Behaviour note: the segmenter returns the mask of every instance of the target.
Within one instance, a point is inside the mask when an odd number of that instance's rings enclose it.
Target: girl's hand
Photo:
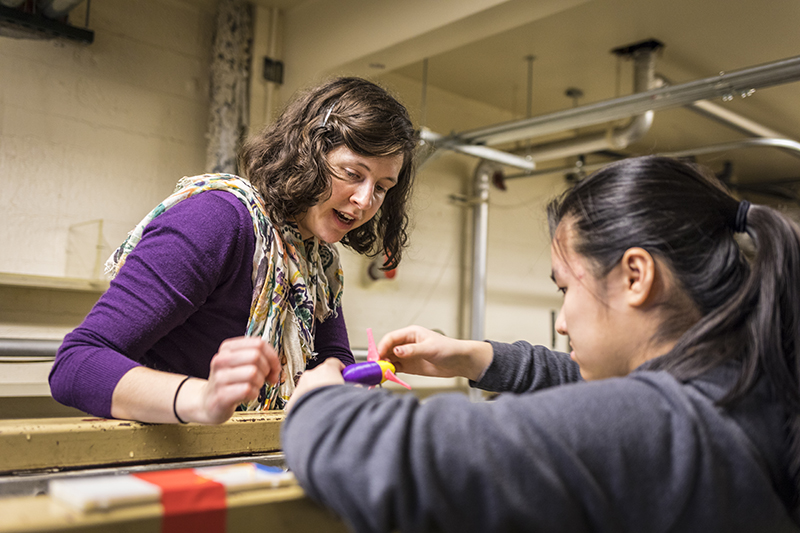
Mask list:
[[[493,351],[491,345],[487,342],[452,339],[419,326],[411,326],[386,334],[378,344],[377,348],[381,357],[393,363],[398,372],[438,377],[466,377],[473,380],[478,380],[493,359]]]
[[[176,406],[177,412],[182,420],[208,424],[219,424],[229,419],[239,404],[256,399],[265,381],[274,384],[279,382],[281,367],[277,353],[272,346],[261,338],[253,337],[238,337],[225,340],[220,346],[218,353],[211,360],[209,377],[207,381],[192,379],[185,383],[180,391]]]
[[[303,373],[290,399],[285,407],[285,411],[288,412],[300,397],[314,389],[330,385],[343,384],[345,383],[341,373],[345,366],[341,361],[332,357],[327,359],[321,364],[314,368]]]

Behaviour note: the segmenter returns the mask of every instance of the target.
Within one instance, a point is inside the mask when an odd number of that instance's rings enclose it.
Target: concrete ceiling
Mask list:
[[[375,75],[375,65],[383,65],[383,70],[421,82],[423,77],[423,59],[427,59],[427,84],[433,87],[497,108],[522,119],[528,113],[528,56],[534,56],[531,113],[532,117],[632,93],[632,65],[611,53],[614,48],[648,39],[657,39],[666,45],[656,59],[656,71],[678,84],[800,55],[800,3],[795,0],[772,0],[763,3],[750,0],[574,0],[559,2],[544,0],[502,0],[371,2],[360,0],[307,0],[279,3],[286,16],[285,50],[288,64],[310,64],[318,57],[328,73],[340,70]],[[742,139],[745,135],[684,108],[657,112],[651,132],[624,152],[638,154],[672,151]],[[800,82],[756,91],[754,95],[719,104],[796,140],[800,140]],[[733,166],[734,179],[744,183],[800,178],[800,159],[773,148],[747,148],[698,158],[719,172],[728,160]],[[301,28],[314,28],[316,50],[288,57],[301,46],[294,39],[310,40]],[[579,88],[584,96],[576,100],[565,95],[567,88]],[[443,134],[451,132],[450,125],[444,123],[427,125]],[[340,48],[336,60],[325,56],[325,48]],[[435,12],[434,6],[447,6],[450,13]],[[374,8],[378,5],[391,5],[393,10]],[[260,0],[261,5],[271,5],[270,0]]]

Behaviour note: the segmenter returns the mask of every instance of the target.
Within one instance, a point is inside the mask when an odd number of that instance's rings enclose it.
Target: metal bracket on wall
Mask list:
[[[284,66],[282,62],[265,56],[264,59],[264,67],[263,76],[265,80],[279,84],[282,84],[283,76],[283,70]]]
[[[456,205],[459,207],[470,207],[484,203],[488,203],[488,198],[477,196],[469,197],[465,195],[452,194],[447,197],[451,203]]]

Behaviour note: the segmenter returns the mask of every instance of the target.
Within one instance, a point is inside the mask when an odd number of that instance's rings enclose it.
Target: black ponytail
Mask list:
[[[619,262],[627,249],[640,246],[667,265],[680,286],[672,303],[690,298],[694,310],[670,304],[660,335],[677,339],[672,351],[647,363],[647,369],[667,371],[685,381],[729,360],[741,361],[740,378],[719,404],[730,405],[749,391],[764,376],[787,411],[791,443],[790,469],[800,490],[800,228],[792,221],[770,207],[741,203],[731,196],[716,179],[693,165],[664,157],[645,157],[626,160],[607,166],[581,182],[547,207],[552,236],[561,220],[569,219],[574,231],[574,249],[596,266],[595,276],[602,280]],[[754,251],[748,260],[736,239],[735,232],[745,231],[752,241]],[[686,324],[686,316],[700,316],[693,324]]]

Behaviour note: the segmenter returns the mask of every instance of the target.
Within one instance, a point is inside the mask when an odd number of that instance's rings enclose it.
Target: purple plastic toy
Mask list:
[[[380,384],[387,380],[400,384],[410,390],[410,386],[398,378],[395,374],[395,367],[391,362],[379,359],[379,357],[370,328],[367,329],[368,341],[368,349],[367,362],[358,363],[348,366],[342,371],[342,375],[345,381],[355,383],[372,386]]]

